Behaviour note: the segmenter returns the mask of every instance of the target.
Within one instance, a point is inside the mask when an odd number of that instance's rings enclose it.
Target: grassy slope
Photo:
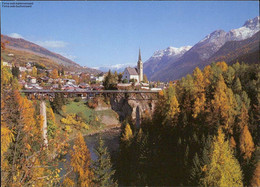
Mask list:
[[[72,128],[73,130],[70,134],[70,139],[76,136],[76,135],[79,131],[83,134],[91,134],[105,129],[109,126],[101,122],[101,117],[106,116],[112,117],[117,119],[118,118],[116,112],[115,112],[111,109],[99,111],[95,111],[95,110],[90,108],[86,105],[86,101],[84,101],[74,102],[73,100],[64,106],[63,105],[63,110],[60,115],[55,113],[56,121],[59,124],[63,127],[66,126],[59,121],[65,116],[69,114],[77,114],[81,113],[85,120],[85,123],[89,125],[89,129],[88,130],[84,129],[76,130],[78,129]]]

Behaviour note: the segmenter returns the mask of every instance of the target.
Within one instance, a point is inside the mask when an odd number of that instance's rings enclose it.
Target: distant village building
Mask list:
[[[73,79],[63,79],[64,82],[68,85],[72,85],[76,84],[76,81]]]
[[[29,80],[30,83],[35,84],[37,83],[37,79],[34,77],[30,77]]]
[[[27,68],[31,68],[34,64],[33,62],[27,62],[26,65]]]
[[[19,67],[19,71],[22,72],[28,71],[27,70],[27,68],[25,67]]]
[[[123,73],[123,80],[126,79],[128,80],[128,82],[132,79],[136,80],[136,82],[142,82],[143,80],[143,63],[141,59],[141,52],[139,48],[139,56],[137,64],[137,68],[128,67],[126,68],[125,69]]]
[[[104,73],[100,73],[98,76],[97,74],[96,81],[103,82],[105,76]]]
[[[6,67],[12,68],[12,64],[4,61],[3,64],[3,66],[8,66]]]

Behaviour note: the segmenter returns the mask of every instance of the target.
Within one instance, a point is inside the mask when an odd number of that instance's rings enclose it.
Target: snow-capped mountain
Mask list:
[[[150,76],[158,71],[162,68],[166,66],[167,66],[168,62],[171,61],[175,61],[179,58],[191,48],[193,46],[184,46],[179,48],[173,47],[169,47],[163,50],[159,50],[155,52],[154,52],[153,56],[149,58],[145,63],[144,61],[144,72],[147,76],[149,80]]]
[[[204,51],[199,54],[201,59],[205,60],[209,58],[223,46],[226,42],[231,41],[237,41],[244,40],[251,37],[256,33],[259,31],[259,16],[252,19],[247,20],[243,26],[237,29],[233,29],[228,32],[226,32],[223,30],[217,30],[208,35],[202,40],[195,45],[194,46],[190,51],[197,50],[200,48],[206,48],[208,49]]]
[[[182,55],[192,47],[193,46],[184,46],[179,48],[173,47],[172,48],[171,46],[163,50],[159,50],[155,52],[151,58],[158,58],[162,59],[161,58],[166,56],[168,57],[171,56],[175,56],[179,55],[180,56]]]
[[[128,63],[124,64],[120,64],[110,65],[97,67],[93,67],[91,68],[96,69],[104,72],[108,72],[110,70],[113,72],[117,71],[118,73],[123,72],[126,67],[132,67],[136,66],[136,63]]]
[[[253,19],[247,20],[242,27],[235,29],[230,30],[228,33],[223,30],[217,30],[213,32],[208,35],[203,39],[196,44],[190,49],[177,59],[168,59],[167,63],[161,63],[161,65],[166,65],[161,67],[157,66],[158,68],[147,77],[151,80],[159,80],[166,81],[171,80],[178,79],[187,74],[192,72],[193,69],[197,66],[201,68],[211,63],[214,55],[214,59],[219,59],[217,54],[227,55],[233,52],[234,46],[230,47],[232,43],[232,45],[240,45],[239,49],[240,53],[238,55],[246,55],[245,52],[250,50],[242,50],[242,44],[250,42],[257,43],[259,39],[253,35],[259,34],[259,22],[260,18],[258,16]],[[155,59],[156,56],[160,57],[162,52],[158,52],[156,55],[151,57],[147,62],[147,64],[154,61],[148,61],[151,59]],[[222,53],[216,53],[228,42],[233,42],[222,49]],[[253,47],[252,50],[256,50],[255,45],[250,45]],[[234,58],[238,58],[237,55],[232,55]],[[248,40],[245,42],[240,43],[240,41]],[[161,62],[163,58],[163,54],[160,60]],[[232,58],[226,60],[232,61]],[[255,54],[255,51],[250,51]],[[144,71],[146,71],[145,66],[144,67]]]
[[[227,41],[238,41],[246,39],[251,37],[256,33],[259,31],[259,24],[260,18],[259,16],[252,19],[247,20],[243,26],[237,29],[233,29],[226,34],[226,37]]]

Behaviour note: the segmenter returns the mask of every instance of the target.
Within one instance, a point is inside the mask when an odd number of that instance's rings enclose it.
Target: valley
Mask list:
[[[1,7],[1,33],[1,186],[114,186],[249,186],[256,187],[260,186],[260,144],[259,140],[260,102],[260,35],[259,2],[248,1],[228,2],[149,1],[131,2],[60,2],[33,2],[30,8]]]

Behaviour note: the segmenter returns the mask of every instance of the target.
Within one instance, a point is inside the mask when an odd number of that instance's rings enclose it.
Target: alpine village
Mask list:
[[[260,186],[260,146],[259,142],[260,100],[259,16],[248,20],[239,28],[234,28],[227,32],[223,30],[215,30],[192,46],[174,47],[158,50],[149,58],[143,57],[145,47],[137,47],[134,54],[136,60],[121,69],[100,70],[80,65],[74,61],[24,38],[14,37],[7,34],[1,34],[1,186],[146,186]]]

